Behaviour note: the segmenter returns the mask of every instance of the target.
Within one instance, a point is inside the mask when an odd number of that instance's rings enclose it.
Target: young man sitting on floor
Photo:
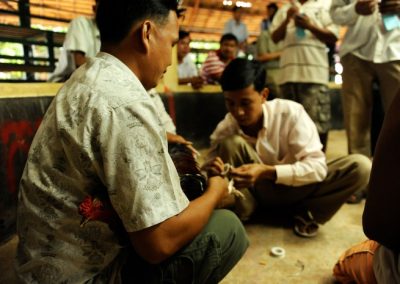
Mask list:
[[[355,154],[339,158],[326,162],[316,126],[302,106],[295,102],[281,99],[267,100],[269,90],[264,87],[265,72],[259,64],[245,59],[235,59],[227,66],[222,75],[221,82],[228,114],[218,125],[211,136],[211,150],[208,158],[219,156],[224,162],[233,165],[229,176],[234,179],[234,186],[243,193],[246,197],[227,200],[223,206],[232,208],[242,220],[247,220],[254,211],[257,204],[262,208],[288,212],[294,216],[294,232],[302,237],[312,237],[317,234],[318,225],[328,221],[348,198],[352,193],[366,188],[371,168],[371,161],[364,156]],[[216,172],[222,169],[215,167]]]

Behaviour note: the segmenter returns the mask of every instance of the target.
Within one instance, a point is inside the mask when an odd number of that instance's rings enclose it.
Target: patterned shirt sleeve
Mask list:
[[[149,96],[147,100],[128,101],[124,105],[107,109],[108,117],[103,121],[100,133],[101,145],[104,162],[105,183],[113,206],[117,212],[128,232],[140,230],[157,224],[179,213],[188,205],[188,201],[180,186],[180,180],[173,163],[168,153],[165,131],[161,126],[154,106]]]

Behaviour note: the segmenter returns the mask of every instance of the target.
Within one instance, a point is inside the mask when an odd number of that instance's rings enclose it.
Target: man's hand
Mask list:
[[[300,27],[304,29],[310,29],[310,28],[312,25],[310,19],[306,15],[302,14],[298,14],[294,17],[295,25],[298,27]]]
[[[210,190],[217,191],[220,193],[219,198],[219,202],[216,203],[219,204],[220,204],[222,200],[228,196],[229,195],[228,184],[228,180],[220,176],[213,176],[208,179],[208,184],[207,191]]]
[[[199,89],[203,86],[204,82],[203,78],[202,78],[199,76],[195,77],[192,77],[190,81],[190,83],[194,90],[195,89]]]
[[[234,179],[234,186],[239,189],[253,187],[258,180],[263,178],[272,180],[276,180],[276,171],[274,166],[267,165],[263,164],[246,164],[236,168],[231,169],[231,174]]]
[[[286,21],[288,22],[297,15],[299,11],[298,7],[294,6],[293,6],[289,8],[287,12]]]
[[[379,5],[379,11],[383,14],[398,14],[400,17],[400,0],[383,0]]]
[[[205,162],[202,166],[201,169],[206,171],[208,176],[209,177],[216,176],[220,176],[224,169],[224,163],[220,157],[217,157],[213,159]]]
[[[171,143],[177,143],[186,145],[192,152],[195,158],[201,155],[200,154],[193,146],[193,144],[192,142],[187,140],[183,137],[179,135],[174,134],[169,132],[167,132],[167,141]]]
[[[367,15],[371,15],[376,9],[378,5],[377,4],[377,0],[358,0],[355,7],[356,13],[362,15],[366,16]]]

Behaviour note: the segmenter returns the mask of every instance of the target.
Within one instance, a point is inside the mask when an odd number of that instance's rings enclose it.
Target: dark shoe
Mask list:
[[[295,233],[299,236],[307,238],[311,238],[316,236],[318,232],[319,226],[317,222],[314,219],[310,211],[307,211],[305,215],[296,215],[294,218],[294,225],[293,229]]]

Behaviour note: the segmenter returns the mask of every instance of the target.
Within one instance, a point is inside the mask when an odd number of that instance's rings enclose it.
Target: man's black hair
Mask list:
[[[182,30],[179,30],[179,40],[181,40],[185,38],[190,36],[190,33],[186,31]]]
[[[232,9],[233,12],[240,11],[241,9],[241,7],[235,5]]]
[[[221,44],[225,41],[235,41],[238,46],[239,42],[237,38],[234,34],[230,33],[227,33],[223,35],[222,36],[220,40],[220,44]]]
[[[178,8],[178,0],[99,0],[96,15],[96,22],[99,30],[102,43],[117,43],[123,40],[133,25],[134,24],[139,21],[147,18],[152,19],[161,24],[167,20],[170,11],[175,11],[179,17],[182,10]]]
[[[278,7],[276,3],[269,3],[271,4],[267,4],[266,8],[269,9],[267,8],[271,8],[275,10],[276,12],[278,9]]]
[[[278,10],[278,7],[276,3],[271,3],[266,6],[267,8],[268,9],[272,9],[270,8],[274,9],[274,13],[270,16],[269,21],[272,22]]]
[[[255,61],[251,61],[247,59],[243,58],[236,58],[229,63],[223,72],[220,81],[221,86],[224,91],[235,91],[244,89],[252,85],[257,92],[261,92],[265,87],[266,70],[261,62]]]

